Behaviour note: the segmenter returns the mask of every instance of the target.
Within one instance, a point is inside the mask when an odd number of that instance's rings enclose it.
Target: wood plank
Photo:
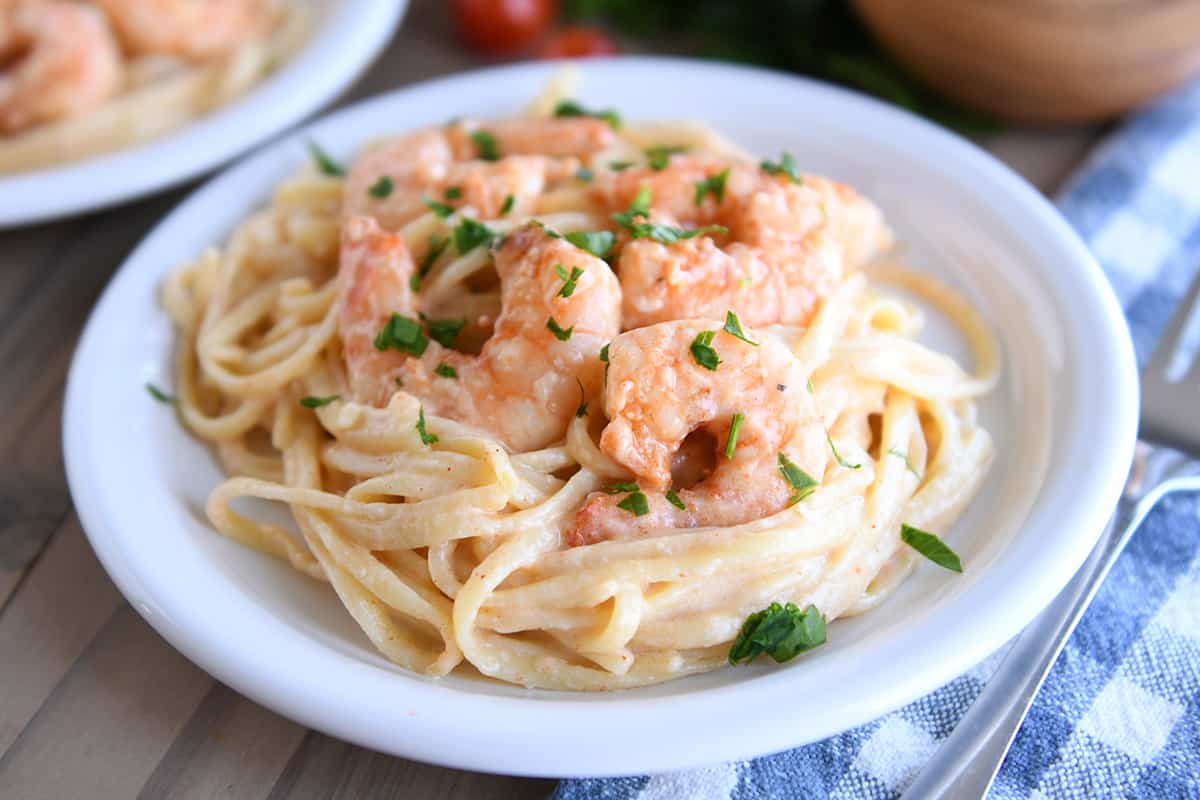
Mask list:
[[[123,603],[121,596],[101,567],[85,538],[73,513],[63,524],[13,600],[0,614],[0,754],[8,749],[102,627]]]
[[[354,746],[311,731],[295,754],[269,796],[269,800],[351,800],[364,797],[417,797],[435,800],[456,800],[460,798],[495,798],[499,800],[524,800],[528,798],[546,798],[556,781],[491,775],[438,767],[389,756]]]
[[[73,797],[123,798],[135,796],[213,683],[211,679],[161,639],[128,605],[120,606],[9,749],[0,758],[0,797],[55,800]]]
[[[222,684],[215,683],[140,791],[139,797],[148,800],[206,800],[214,797],[233,798],[259,798],[268,794],[305,736],[306,729],[242,697]]]

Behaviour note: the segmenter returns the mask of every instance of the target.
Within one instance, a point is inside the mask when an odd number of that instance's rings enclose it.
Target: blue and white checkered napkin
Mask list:
[[[1149,516],[1108,578],[1048,678],[997,779],[990,798],[1200,798],[1200,497],[1181,495],[1168,498]],[[1130,119],[1091,156],[1058,197],[1059,207],[1092,248],[1111,279],[1126,310],[1140,358],[1144,360],[1200,265],[1200,82],[1175,93]],[[762,798],[893,798],[902,791],[979,694],[999,659],[997,655],[939,690],[879,720],[815,744],[761,759],[651,777],[565,780],[557,787],[552,800],[666,800],[672,798],[755,800]]]

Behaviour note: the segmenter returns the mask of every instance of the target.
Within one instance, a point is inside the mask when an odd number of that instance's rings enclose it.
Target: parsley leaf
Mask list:
[[[901,529],[901,539],[923,556],[944,568],[961,574],[963,570],[960,557],[935,535],[903,523]]]
[[[652,198],[649,185],[642,185],[626,212],[612,214],[611,219],[623,227],[631,229],[636,223],[637,217],[648,217]]]
[[[421,356],[427,348],[429,339],[422,333],[420,323],[394,312],[374,340],[374,347],[382,352],[390,348],[416,356]]]
[[[711,344],[716,333],[715,331],[703,331],[696,336],[690,346],[690,350],[694,360],[700,366],[711,371],[715,371],[720,363],[720,359]]]
[[[782,606],[778,603],[772,603],[769,607],[748,616],[730,649],[728,657],[730,664],[750,663],[764,652],[778,663],[783,663],[826,642],[826,621],[824,615],[813,605],[807,606],[802,613],[793,602]]]
[[[513,194],[508,194],[502,204],[499,211],[499,216],[505,216],[511,211],[515,203],[515,198]]]
[[[499,234],[478,221],[465,216],[452,232],[455,246],[460,254],[465,254],[480,245],[487,246],[497,239]]]
[[[608,110],[594,111],[588,110],[572,99],[566,99],[559,102],[554,109],[554,117],[587,117],[604,120],[615,130],[619,130],[621,126],[621,118],[615,110]]]
[[[639,517],[649,513],[649,509],[648,500],[645,494],[640,491],[634,491],[625,497],[621,502],[617,503],[617,507],[630,512]]]
[[[608,164],[609,169],[613,171],[619,172],[634,166],[634,161],[624,161],[618,160],[616,161],[610,161]]]
[[[792,505],[803,500],[814,492],[819,483],[793,462],[782,452],[778,452],[778,468],[783,477],[796,492],[789,500],[788,505]]]
[[[749,339],[740,325],[740,321],[735,313],[731,310],[727,312],[724,325],[723,330],[733,336],[753,346],[757,346],[760,344]]]
[[[581,418],[587,416],[588,412],[587,408],[588,404],[586,398],[586,393],[582,383],[577,377],[576,379],[580,392],[580,403],[575,413],[575,418]]]
[[[908,454],[892,447],[887,453],[903,460],[906,466],[907,470],[920,480],[922,476],[915,468]]]
[[[437,434],[428,433],[426,429],[426,423],[422,404],[419,408],[418,418],[416,425],[416,429],[423,444],[427,445],[431,445],[439,441]]]
[[[153,398],[159,402],[167,404],[176,404],[179,400],[174,396],[170,395],[165,392],[152,383],[148,382],[144,384],[146,390]]]
[[[599,354],[599,360],[605,363],[609,363],[609,349],[611,342],[602,347]]]
[[[449,237],[441,238],[431,235],[429,247],[421,262],[417,271],[410,275],[410,287],[413,292],[419,292],[422,280],[427,274],[445,250],[450,241]]]
[[[745,418],[744,413],[738,412],[733,415],[731,425],[724,450],[724,454],[727,459],[732,459],[734,454],[740,429]]]
[[[569,298],[576,289],[578,280],[584,273],[583,269],[573,265],[569,274],[561,264],[555,264],[554,269],[556,274],[565,282],[557,294],[557,295],[564,298]]]
[[[586,251],[599,258],[604,259],[609,255],[615,242],[615,236],[611,231],[577,231],[566,234],[565,239],[572,244]]]
[[[556,321],[553,317],[549,317],[547,321],[546,326],[554,335],[559,341],[566,341],[570,339],[574,329],[574,325],[564,330]]]
[[[458,375],[457,370],[452,366],[444,362],[440,362],[434,369],[435,374],[444,378],[457,379]]]
[[[679,145],[659,145],[645,149],[644,152],[648,160],[648,163],[652,170],[659,171],[664,169],[668,166],[671,155],[687,152],[688,147]]]
[[[618,482],[607,488],[604,491],[609,494],[614,494],[638,491],[640,488],[636,482]]]
[[[611,215],[611,219],[622,227],[631,232],[634,239],[649,238],[664,244],[672,244],[678,241],[710,233],[724,234],[728,232],[724,226],[711,225],[695,229],[686,229],[655,223],[637,221],[637,217],[648,217],[650,208],[651,198],[650,187],[643,185],[639,191],[633,202],[625,212]]]
[[[439,219],[445,219],[454,213],[455,209],[451,206],[434,200],[430,198],[423,198],[423,202]]]
[[[815,395],[815,390],[810,377],[809,377],[806,384],[806,388],[809,393]]]
[[[771,175],[786,175],[793,184],[800,185],[803,183],[803,177],[799,172],[793,156],[787,151],[783,152],[779,162],[773,162],[765,160],[760,163],[761,169]]]
[[[499,145],[495,137],[490,133],[481,129],[471,133],[470,137],[477,147],[479,156],[482,160],[489,161],[496,161],[500,159]]]
[[[307,396],[299,400],[300,405],[306,408],[313,409],[327,405],[335,401],[340,399],[340,395],[336,394],[324,397]]]
[[[368,192],[373,198],[382,199],[387,197],[393,192],[394,184],[392,178],[386,175],[382,175],[368,188]]]
[[[457,337],[465,327],[467,322],[466,318],[438,320],[425,318],[425,322],[429,337],[445,347],[450,348]]]
[[[446,188],[444,194],[445,200],[456,200],[461,198],[462,194],[462,189],[458,186],[451,186]]]
[[[727,167],[725,170],[695,183],[694,205],[698,207],[702,205],[706,194],[712,194],[718,204],[723,201],[727,180],[731,171]]]
[[[308,140],[308,147],[309,153],[321,172],[326,175],[336,177],[341,177],[345,175],[345,171],[342,165],[334,160],[313,140]]]
[[[827,441],[836,460],[839,465],[845,468],[852,469],[857,469],[861,468],[862,464],[852,464],[847,462],[839,453],[834,443],[828,430],[826,430],[826,435]]]
[[[666,499],[674,506],[681,510],[686,510],[686,505],[679,497],[675,490],[671,489],[665,493]]]

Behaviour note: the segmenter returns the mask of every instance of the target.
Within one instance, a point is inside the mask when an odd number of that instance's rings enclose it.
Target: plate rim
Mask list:
[[[0,230],[66,218],[124,203],[175,187],[247,153],[320,110],[357,81],[391,41],[410,0],[337,0],[337,7],[317,12],[324,20],[283,67],[270,74],[243,95],[169,133],[137,145],[31,171],[0,175]]]
[[[229,649],[214,649],[140,600],[150,596],[145,582],[129,565],[95,492],[84,492],[82,388],[90,343],[97,339],[96,322],[157,232],[179,219],[207,193],[219,192],[222,182],[297,141],[309,130],[374,105],[387,106],[411,91],[436,91],[452,84],[551,73],[557,65],[533,63],[487,68],[422,82],[371,97],[321,117],[207,181],[153,228],[119,269],[92,312],[72,362],[63,414],[64,454],[70,486],[84,530],[109,574],[138,610],[169,642],[206,671],[254,700],[304,724],[367,747],[446,766],[505,774],[540,776],[608,776],[680,769],[728,759],[750,757],[798,745],[790,725],[764,720],[757,730],[740,723],[714,732],[703,743],[665,758],[660,748],[652,761],[624,750],[629,759],[615,764],[608,752],[554,766],[510,743],[490,751],[461,742],[487,743],[475,730],[466,734],[436,717],[460,709],[493,718],[492,740],[503,734],[526,739],[542,720],[548,703],[521,698],[474,694],[424,682],[397,681],[393,687],[418,720],[402,729],[413,736],[404,742],[370,727],[382,723],[381,713],[360,708],[352,721],[344,705],[304,695],[321,687],[304,674],[290,675],[284,688],[276,675]],[[843,708],[836,724],[811,725],[803,741],[815,741],[877,718],[959,676],[1011,638],[1052,599],[1082,563],[1100,533],[1121,491],[1136,437],[1138,400],[1135,362],[1128,327],[1111,285],[1080,237],[1045,198],[1016,173],[977,146],[904,111],[847,90],[773,70],[681,58],[619,57],[581,64],[581,72],[613,70],[713,70],[794,85],[800,91],[835,95],[840,103],[892,118],[895,124],[930,140],[1021,200],[1019,204],[1067,254],[1087,284],[1096,313],[1105,320],[1102,348],[1116,359],[1108,367],[1113,396],[1108,399],[1118,424],[1096,434],[1097,449],[1108,457],[1085,506],[1081,501],[1072,521],[1095,533],[1075,535],[1056,572],[1043,571],[1021,605],[935,670],[907,675]],[[593,735],[625,736],[630,721],[651,723],[668,711],[701,723],[689,705],[700,695],[726,710],[738,695],[787,687],[787,669],[730,685],[646,700],[628,693],[608,697],[603,704],[555,698],[554,709],[567,708],[593,726]],[[321,660],[337,663],[347,657],[324,651]],[[360,664],[359,677],[368,675],[371,665]],[[942,620],[948,609],[927,615]],[[175,619],[189,619],[179,608]]]

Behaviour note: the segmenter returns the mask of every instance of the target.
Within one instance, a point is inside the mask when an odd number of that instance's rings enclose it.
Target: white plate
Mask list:
[[[313,5],[314,21],[308,40],[294,56],[244,96],[171,133],[139,145],[60,166],[0,177],[0,228],[33,223],[103,208],[173,186],[219,165],[294,124],[324,106],[354,82],[388,42],[409,0],[317,0]]]
[[[1058,213],[1024,181],[969,143],[892,107],[819,83],[754,69],[668,59],[618,59],[584,64],[579,98],[591,107],[617,107],[629,118],[691,117],[707,121],[760,154],[792,150],[804,167],[851,182],[882,204],[917,266],[964,289],[981,308],[1004,344],[1005,372],[1000,388],[981,405],[984,423],[995,434],[998,456],[983,491],[947,538],[965,559],[962,577],[926,564],[877,611],[831,625],[828,645],[783,667],[767,663],[725,669],[651,688],[592,695],[531,691],[460,675],[436,681],[408,673],[380,657],[337,602],[332,590],[220,537],[205,524],[201,511],[206,494],[221,478],[209,453],[186,435],[169,409],[145,396],[143,381],[169,386],[174,332],[155,300],[166,271],[227,235],[305,157],[303,143],[310,135],[345,159],[358,143],[405,127],[439,123],[460,112],[486,116],[517,113],[556,67],[531,64],[471,73],[388,94],[337,113],[252,157],[201,188],[164,220],[133,253],[102,297],[75,356],[65,406],[64,445],[71,490],[94,549],[133,606],[175,646],[221,681],[303,724],[378,750],[461,768],[531,775],[606,775],[662,771],[774,751],[825,737],[877,717],[951,680],[1013,637],[1059,590],[1082,562],[1115,503],[1132,457],[1138,406],[1133,352],[1120,308],[1096,263]],[[965,356],[951,331],[935,323],[928,339]]]

